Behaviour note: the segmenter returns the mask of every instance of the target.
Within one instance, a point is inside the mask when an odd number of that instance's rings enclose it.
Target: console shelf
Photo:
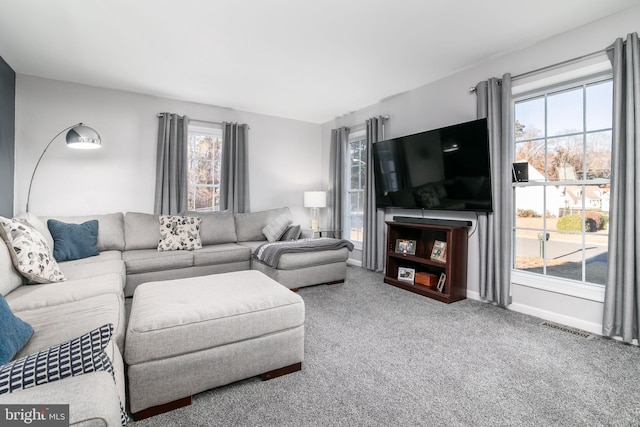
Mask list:
[[[441,223],[434,221],[427,223],[404,222],[398,221],[387,221],[387,237],[386,266],[384,282],[403,289],[447,303],[458,301],[466,298],[467,278],[467,224],[455,224],[445,221]],[[438,279],[444,274],[444,284],[440,291],[435,284],[427,286],[410,279],[399,279],[399,272],[401,268],[417,274],[424,273],[434,275]],[[441,261],[430,259],[435,241],[446,242],[446,260]],[[410,248],[406,253],[396,249],[398,241],[408,244]]]

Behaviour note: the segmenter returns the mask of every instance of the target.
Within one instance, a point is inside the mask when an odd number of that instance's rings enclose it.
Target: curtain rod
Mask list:
[[[573,58],[554,64],[546,66],[530,71],[513,76],[511,81],[537,74],[542,72],[547,71],[577,62],[595,57],[604,53],[612,49],[612,47],[607,47],[607,48],[596,51],[580,56]],[[476,91],[476,87],[470,87],[468,92],[472,93]]]
[[[190,121],[197,122],[212,124],[219,125],[221,126],[225,123],[221,122],[217,122],[208,120],[204,120],[196,119],[189,118]],[[157,116],[158,118],[163,117],[164,113],[158,113]],[[177,115],[179,116],[177,117],[183,118],[184,116]],[[250,129],[249,125],[248,127],[247,125],[247,129]]]

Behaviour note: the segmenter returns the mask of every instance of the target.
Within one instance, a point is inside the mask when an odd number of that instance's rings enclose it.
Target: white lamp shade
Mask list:
[[[323,208],[327,206],[326,201],[326,191],[304,191],[304,207],[313,208]]]

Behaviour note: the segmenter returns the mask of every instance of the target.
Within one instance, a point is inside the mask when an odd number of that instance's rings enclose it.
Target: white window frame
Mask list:
[[[514,220],[512,232],[512,266],[512,283],[524,286],[598,302],[604,302],[604,285],[591,283],[542,274],[533,273],[515,269],[515,235],[516,229]],[[528,82],[519,89],[515,87],[513,91],[512,107],[514,112],[517,102],[551,93],[559,92],[568,89],[610,80],[613,76],[608,65],[600,62],[598,66],[591,65],[584,68],[584,74],[574,70],[563,77],[571,75],[571,79],[562,81],[561,74],[555,77],[546,76],[539,81],[546,81],[545,85]],[[554,181],[542,184],[538,182],[534,184],[524,183],[513,183],[513,196],[515,201],[515,192],[517,187],[538,186],[556,185],[558,183]],[[512,213],[515,217],[517,208],[514,204]],[[598,180],[588,181],[588,183],[599,184]],[[525,91],[521,90],[526,86],[531,90]],[[580,179],[581,184],[586,182]],[[592,73],[595,69],[598,73]],[[587,75],[589,71],[593,74]],[[515,131],[514,126],[511,131]],[[515,135],[513,139],[515,144]]]
[[[197,122],[195,123],[191,122],[188,126],[188,139],[193,134],[204,135],[222,139],[222,125],[213,123]],[[218,177],[218,184],[216,184],[214,179],[212,184],[201,183],[191,184],[191,180],[187,178],[188,190],[189,194],[194,187],[211,187],[215,195],[215,189],[220,186],[220,177]],[[217,162],[217,170],[220,171],[221,157],[216,159],[211,162],[212,174],[214,174],[215,167],[214,167]],[[220,211],[220,206],[213,205],[208,209],[199,208],[199,211]],[[188,174],[191,174],[191,165],[188,163]],[[215,203],[215,196],[212,201]],[[192,210],[191,205],[188,210]],[[189,162],[189,157],[186,161]]]
[[[350,128],[346,150],[346,157],[344,179],[344,196],[343,205],[345,208],[343,214],[343,233],[342,231],[343,238],[350,240],[358,250],[362,250],[363,241],[352,240],[350,239],[351,221],[350,214],[351,210],[350,201],[351,200],[350,196],[355,192],[359,192],[364,193],[366,183],[362,182],[362,187],[358,189],[351,189],[351,167],[353,160],[350,155],[350,144],[354,142],[364,140],[366,143],[366,133],[365,124]],[[360,157],[358,160],[366,163],[366,147],[361,153]],[[361,209],[365,209],[363,205]]]

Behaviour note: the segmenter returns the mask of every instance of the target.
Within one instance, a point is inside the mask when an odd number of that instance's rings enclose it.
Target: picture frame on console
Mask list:
[[[415,255],[416,251],[416,240],[398,239],[397,238],[395,246],[395,253],[401,253],[407,255]]]
[[[398,267],[398,280],[405,282],[412,283],[413,285],[415,278],[415,269],[406,267]]]
[[[447,258],[446,255],[447,243],[439,240],[435,240],[433,246],[430,258],[434,261],[445,263]]]

